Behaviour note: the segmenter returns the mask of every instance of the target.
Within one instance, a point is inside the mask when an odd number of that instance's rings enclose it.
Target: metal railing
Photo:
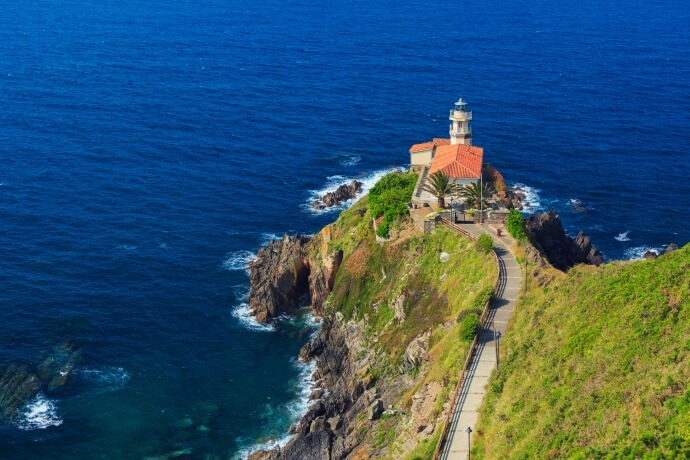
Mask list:
[[[470,111],[462,111],[451,109],[450,112],[450,118],[454,118],[466,120],[471,120],[472,118],[472,112]]]
[[[471,344],[466,358],[457,384],[451,399],[451,404],[444,419],[440,437],[432,458],[436,460],[440,458],[441,452],[446,441],[456,401],[467,374],[472,364],[473,358],[476,351],[479,334],[476,334]],[[492,251],[493,257],[498,269],[498,273],[497,278],[494,284],[492,298],[486,302],[479,320],[481,328],[485,329],[490,310],[490,304],[492,299],[501,289],[501,285],[505,283],[506,279],[506,271],[504,263],[498,256],[494,248]],[[458,225],[444,218],[440,219],[441,224],[458,232],[470,238],[471,240],[476,241],[476,237]]]

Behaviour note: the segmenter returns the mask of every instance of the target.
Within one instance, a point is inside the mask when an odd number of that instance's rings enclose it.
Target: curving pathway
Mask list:
[[[486,323],[490,329],[482,329],[479,333],[476,351],[472,359],[469,370],[453,405],[450,426],[446,440],[441,450],[440,460],[460,459],[464,460],[469,458],[467,427],[474,431],[478,416],[478,412],[485,394],[485,387],[488,382],[491,371],[496,367],[497,361],[495,331],[505,335],[508,322],[513,311],[522,282],[522,273],[515,258],[508,248],[511,240],[510,236],[497,237],[494,230],[487,225],[461,224],[459,226],[476,237],[485,232],[492,236],[499,263],[499,285],[494,299],[491,303]]]

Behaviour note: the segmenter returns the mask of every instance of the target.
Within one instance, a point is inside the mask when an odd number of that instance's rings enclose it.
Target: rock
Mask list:
[[[3,418],[7,420],[14,418],[27,401],[35,396],[41,388],[41,382],[28,365],[22,364],[9,364],[0,375],[0,412]]]
[[[443,263],[447,262],[450,258],[450,255],[446,252],[441,252],[440,257],[440,262]]]
[[[662,255],[670,253],[679,249],[679,247],[674,243],[670,243],[662,252],[660,255]]]
[[[317,400],[322,398],[325,393],[326,392],[322,389],[318,388],[314,390],[309,397],[309,400]]]
[[[543,252],[546,257],[553,266],[564,271],[577,264],[581,263],[597,265],[603,264],[603,255],[593,246],[589,237],[580,232],[575,239],[567,236],[559,217],[553,209],[548,212],[532,215],[525,219],[525,226],[527,234],[532,244]]]
[[[340,416],[336,414],[336,416],[329,418],[327,422],[331,430],[334,431],[338,429],[342,426],[342,420]]]
[[[413,339],[408,345],[405,352],[402,366],[404,371],[409,371],[418,367],[422,363],[429,359],[428,355],[430,331],[427,332]]]
[[[189,417],[185,417],[174,424],[175,428],[182,430],[186,429],[190,427],[194,424],[193,420]]]
[[[290,441],[281,451],[281,455],[279,458],[287,460],[299,459],[302,460],[327,460],[331,459],[332,435],[326,430],[310,433],[305,436],[299,436]]]
[[[0,419],[10,420],[17,416],[18,412],[29,400],[37,395],[39,391],[50,391],[66,384],[71,376],[72,371],[80,356],[80,351],[72,341],[67,340],[57,345],[50,350],[45,358],[35,367],[25,363],[11,363],[4,368],[0,370]]]
[[[394,416],[398,414],[398,411],[393,409],[388,409],[383,412],[383,415],[390,416]]]
[[[312,207],[315,209],[323,209],[335,206],[354,198],[362,191],[363,183],[355,180],[348,183],[342,184],[335,190],[326,194],[313,202]]]
[[[326,420],[324,416],[320,416],[313,420],[310,425],[309,432],[312,433],[325,430],[326,428]]]
[[[307,259],[307,252],[306,245],[311,238],[298,235],[290,238],[287,234],[280,240],[274,240],[265,247],[259,250],[257,259],[250,264],[250,285],[249,308],[259,322],[266,322],[284,312],[292,310],[298,306],[300,299],[309,296],[309,287],[310,265]]]
[[[424,428],[422,433],[427,436],[428,436],[432,435],[435,428],[435,425],[433,424],[429,424]]]
[[[406,315],[404,305],[407,296],[403,293],[392,300],[391,306],[394,312],[394,317],[396,321],[401,322],[405,320]]]
[[[645,252],[642,257],[646,260],[653,260],[658,258],[659,256],[656,251],[649,250]]]
[[[589,213],[589,210],[578,200],[574,199],[570,201],[572,207],[574,211],[581,214],[585,214]]]
[[[378,420],[383,413],[384,409],[383,403],[380,399],[376,399],[368,408],[368,416],[369,420]]]
[[[197,431],[203,432],[207,432],[211,430],[205,425],[201,425],[197,427]]]

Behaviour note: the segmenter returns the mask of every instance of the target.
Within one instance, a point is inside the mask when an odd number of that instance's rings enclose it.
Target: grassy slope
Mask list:
[[[690,458],[690,264],[689,246],[653,261],[608,264],[602,268],[577,267],[564,276],[554,276],[549,287],[534,286],[519,304],[502,347],[502,369],[493,378],[482,411],[473,452],[480,458]]]
[[[340,216],[330,227],[331,240],[328,244],[328,253],[341,248],[344,252],[344,261],[337,275],[328,308],[332,312],[340,312],[347,319],[358,319],[364,327],[372,349],[378,357],[375,365],[367,371],[378,378],[397,374],[409,341],[429,330],[433,331],[430,340],[430,362],[419,371],[416,386],[401,396],[401,407],[409,407],[411,397],[420,386],[432,380],[444,383],[445,396],[438,406],[438,412],[452,390],[469,347],[469,342],[460,338],[460,325],[454,321],[460,312],[474,308],[478,297],[493,285],[496,275],[496,268],[491,256],[477,251],[471,241],[448,230],[441,229],[433,235],[423,235],[412,230],[410,224],[404,224],[394,232],[394,237],[382,246],[376,244],[372,224],[372,218],[365,197]],[[400,434],[399,417],[379,420],[367,434],[373,447],[393,446]],[[433,438],[418,445],[415,451],[407,454],[408,458],[426,458],[436,445]],[[404,294],[405,321],[400,322],[395,319],[392,302]],[[441,263],[439,256],[443,250],[451,255],[449,262]],[[443,327],[443,323],[450,323],[451,327]]]

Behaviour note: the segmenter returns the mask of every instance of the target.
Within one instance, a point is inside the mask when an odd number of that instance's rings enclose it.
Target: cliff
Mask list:
[[[547,212],[532,215],[525,219],[525,229],[530,241],[536,248],[541,250],[552,265],[557,268],[564,271],[578,264],[600,265],[604,261],[602,253],[592,244],[589,237],[580,232],[575,239],[567,236],[559,216],[558,216],[553,209]]]
[[[323,324],[317,337],[302,349],[300,359],[317,361],[316,379],[321,389],[315,392],[313,404],[294,430],[295,435],[284,448],[253,453],[250,459],[335,459],[426,456],[433,452],[440,432],[435,423],[456,382],[470,342],[462,338],[457,317],[463,312],[473,314],[478,299],[483,299],[495,280],[496,268],[491,257],[476,250],[471,241],[443,229],[432,235],[419,235],[406,223],[399,224],[394,238],[382,246],[376,243],[370,212],[365,197],[312,238],[288,237],[270,244],[251,268],[253,308],[267,319],[295,307],[295,300],[307,292],[314,310],[323,317]]]

